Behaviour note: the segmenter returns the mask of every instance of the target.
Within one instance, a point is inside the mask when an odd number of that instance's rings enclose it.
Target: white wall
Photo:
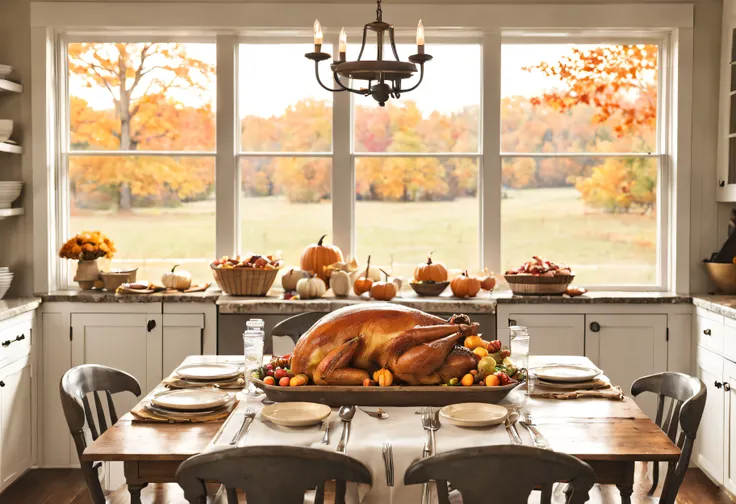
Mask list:
[[[445,4],[521,4],[556,4],[677,3],[694,3],[694,64],[691,197],[690,278],[692,292],[703,292],[710,289],[701,264],[702,259],[717,249],[726,233],[718,223],[718,212],[725,213],[724,207],[719,208],[715,201],[718,79],[718,67],[720,51],[721,1],[696,1],[656,0],[644,2],[611,2],[603,0],[518,0],[512,1],[464,0],[460,2],[436,0],[386,0],[383,10],[388,11],[392,4],[430,3]],[[25,190],[23,200],[26,217],[0,220],[0,265],[9,265],[19,273],[10,295],[27,295],[32,293],[32,240],[32,204],[29,190]],[[0,21],[0,62],[13,65],[25,86],[30,89],[30,0],[2,0],[2,14]],[[21,96],[0,98],[0,117],[16,119],[22,132],[21,142],[30,146],[30,94],[28,90]],[[23,157],[0,155],[0,180],[16,180],[20,176],[28,185],[32,180],[31,153],[27,150]],[[372,0],[324,0],[320,2],[300,0],[279,0],[294,3],[366,4],[367,15],[372,13],[376,3]],[[227,3],[259,3],[250,0],[160,0],[160,4],[169,1]],[[124,4],[127,0],[107,0]],[[65,0],[46,0],[60,2]]]

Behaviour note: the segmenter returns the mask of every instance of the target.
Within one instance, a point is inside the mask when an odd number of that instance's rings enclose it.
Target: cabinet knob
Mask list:
[[[4,381],[1,381],[0,379],[0,387],[5,387],[5,385]]]
[[[709,336],[712,334],[711,329],[704,329],[703,331],[704,335]]]
[[[601,327],[599,323],[595,322],[591,322],[590,325],[590,330],[593,332],[599,332]]]
[[[716,380],[714,384],[714,386],[718,389],[722,388],[723,384],[720,382]]]
[[[724,381],[723,386],[725,392],[729,392],[731,389],[730,383]]]
[[[2,341],[2,346],[5,347],[9,346],[13,341],[11,340],[7,340],[3,342]]]
[[[725,187],[725,181],[721,180],[720,182],[719,180],[719,187]]]
[[[25,335],[23,334],[20,335],[15,338],[15,341],[21,341],[25,339]]]

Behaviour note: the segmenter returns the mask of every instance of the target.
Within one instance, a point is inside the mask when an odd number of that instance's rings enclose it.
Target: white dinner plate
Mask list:
[[[221,363],[204,363],[202,364],[195,364],[183,365],[176,370],[177,375],[187,380],[193,380],[208,381],[228,379],[234,378],[240,374],[241,370],[239,366],[233,364]]]
[[[504,422],[508,414],[508,410],[504,407],[496,404],[480,403],[460,403],[446,406],[440,409],[440,414],[446,418],[452,423],[461,427],[482,427],[499,424]]]
[[[211,410],[223,406],[234,399],[233,395],[219,390],[207,389],[182,389],[163,392],[155,396],[151,399],[151,403],[157,407],[169,410],[182,411],[190,411]]]
[[[591,380],[603,372],[598,368],[579,365],[573,365],[555,364],[533,368],[534,373],[539,378],[546,381],[559,382],[583,382]]]
[[[322,404],[306,402],[289,402],[287,403],[278,403],[266,406],[261,411],[262,417],[278,425],[290,427],[297,427],[313,425],[319,423],[330,415],[331,411],[330,407]]]

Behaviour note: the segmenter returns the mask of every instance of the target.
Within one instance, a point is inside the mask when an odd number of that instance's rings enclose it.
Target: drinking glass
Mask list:
[[[251,381],[251,373],[256,370],[262,365],[263,359],[265,332],[261,329],[253,328],[247,328],[243,334],[244,352],[244,358],[245,364],[244,369],[245,389],[245,393],[250,396],[258,395],[258,391]]]
[[[512,360],[519,369],[528,369],[530,335],[529,337],[528,328],[524,326],[510,326],[510,347]]]

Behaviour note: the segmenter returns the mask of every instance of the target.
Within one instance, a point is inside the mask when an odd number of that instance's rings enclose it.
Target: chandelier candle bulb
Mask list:
[[[314,38],[315,52],[321,52],[321,46],[323,42],[323,34],[321,25],[318,19],[316,19],[314,25]]]
[[[418,48],[418,54],[424,54],[425,37],[423,24],[421,18],[418,24],[416,37],[416,41]]]
[[[339,37],[339,55],[340,61],[346,61],[347,36],[344,27],[341,30]]]

